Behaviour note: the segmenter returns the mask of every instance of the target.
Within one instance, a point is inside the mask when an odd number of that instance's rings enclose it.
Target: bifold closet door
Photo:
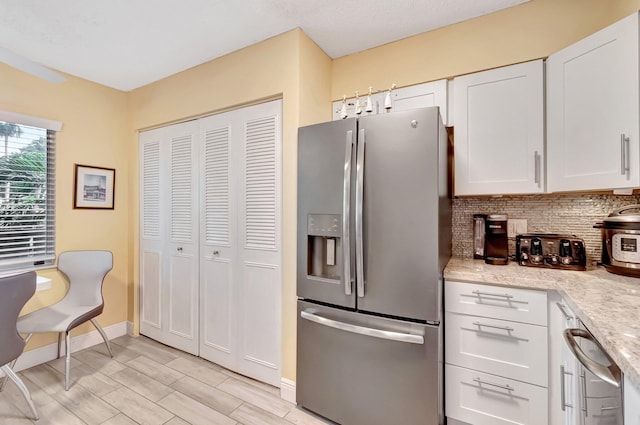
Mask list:
[[[198,351],[199,336],[198,231],[198,174],[194,165],[197,161],[197,125],[195,121],[191,121],[140,133],[140,156],[141,160],[140,179],[140,292],[141,306],[140,329],[141,333],[166,344],[196,355]]]
[[[200,355],[222,366],[279,387],[281,374],[281,284],[282,280],[281,229],[281,139],[281,101],[274,101],[199,119],[201,144],[200,161],[201,201],[200,266],[200,292],[201,322]]]

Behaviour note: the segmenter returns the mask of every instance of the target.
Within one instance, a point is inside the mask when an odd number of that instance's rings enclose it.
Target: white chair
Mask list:
[[[60,254],[58,258],[58,268],[67,278],[69,282],[69,288],[64,298],[57,303],[38,310],[19,318],[17,326],[18,332],[26,334],[40,333],[58,332],[58,359],[61,354],[61,335],[65,333],[65,390],[69,390],[71,349],[70,340],[70,331],[76,327],[90,320],[102,337],[112,358],[113,356],[107,336],[95,318],[103,312],[104,304],[102,293],[103,279],[112,268],[113,262],[113,254],[108,251],[68,251]]]
[[[12,369],[16,359],[22,354],[26,342],[19,335],[16,327],[19,313],[26,303],[35,293],[37,277],[35,271],[22,274],[0,278],[0,368],[5,374],[0,391],[1,391],[8,377],[14,382],[22,393],[32,412],[34,420],[38,420],[38,415],[29,391],[20,378]]]

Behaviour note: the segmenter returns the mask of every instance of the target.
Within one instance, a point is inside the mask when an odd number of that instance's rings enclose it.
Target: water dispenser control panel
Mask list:
[[[308,214],[307,235],[333,237],[341,237],[341,227],[340,229],[341,216],[332,214]]]

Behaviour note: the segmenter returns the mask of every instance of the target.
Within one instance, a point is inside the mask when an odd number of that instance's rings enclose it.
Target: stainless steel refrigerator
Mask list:
[[[298,134],[297,345],[297,404],[343,425],[434,425],[443,423],[442,310],[443,271],[451,252],[451,208],[447,178],[447,135],[436,107],[331,122],[299,128]]]

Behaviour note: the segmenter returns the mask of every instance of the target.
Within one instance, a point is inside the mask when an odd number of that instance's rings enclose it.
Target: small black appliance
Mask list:
[[[502,265],[506,265],[508,262],[508,246],[507,223],[507,214],[491,214],[486,217],[485,224],[485,251],[484,249],[485,261],[487,264]]]
[[[516,236],[516,257],[519,264],[523,266],[554,268],[568,270],[586,270],[586,257],[584,241],[574,235],[558,234],[531,233]]]

